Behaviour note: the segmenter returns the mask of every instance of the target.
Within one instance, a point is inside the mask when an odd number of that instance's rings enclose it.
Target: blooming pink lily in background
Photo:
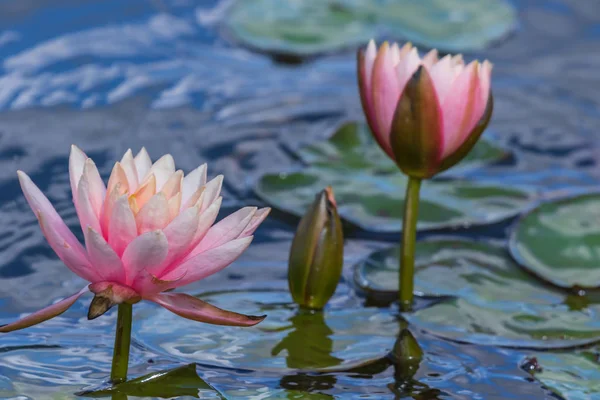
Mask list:
[[[361,99],[366,118],[373,134],[380,147],[395,161],[404,173],[417,178],[428,178],[456,164],[470,151],[487,125],[491,116],[493,105],[490,87],[492,65],[487,60],[482,63],[474,61],[466,66],[461,55],[438,58],[437,50],[432,50],[421,59],[416,48],[409,43],[400,48],[395,42],[391,47],[386,41],[377,51],[376,43],[372,40],[366,49],[358,52],[358,76]]]
[[[214,224],[222,201],[221,195],[222,175],[208,182],[206,165],[202,165],[186,176],[180,170],[176,171],[173,157],[167,154],[153,164],[145,148],[134,157],[130,149],[114,167],[106,187],[93,161],[76,146],[72,146],[69,163],[70,179],[74,203],[85,239],[85,248],[76,238],[41,191],[24,172],[18,171],[19,180],[26,199],[37,217],[42,231],[48,242],[58,256],[71,271],[91,283],[74,295],[10,324],[0,327],[0,332],[7,332],[28,327],[54,317],[66,311],[80,296],[89,291],[95,294],[94,301],[101,298],[99,313],[90,309],[89,318],[96,318],[114,304],[135,303],[143,299],[157,303],[175,314],[194,320],[214,324],[244,326],[256,325],[265,317],[249,316],[219,309],[187,294],[167,291],[200,280],[221,270],[237,259],[253,240],[253,233],[268,214],[269,208],[245,207]]]

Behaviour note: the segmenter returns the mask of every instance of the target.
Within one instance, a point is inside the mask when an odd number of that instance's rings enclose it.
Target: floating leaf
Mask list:
[[[513,29],[516,23],[516,14],[513,8],[503,0],[285,0],[243,0],[235,3],[226,15],[224,23],[227,30],[237,41],[260,51],[304,57],[348,47],[354,47],[366,43],[370,38],[389,34],[396,39],[412,41],[420,45],[456,52],[483,49],[491,42],[504,36]]]
[[[510,240],[510,251],[515,259],[534,274],[558,286],[564,287],[593,288],[600,287],[600,193],[595,193],[576,196],[542,204],[521,218],[515,228]]]
[[[403,200],[407,178],[399,173],[392,175],[375,175],[365,171],[342,170],[337,168],[313,167],[297,173],[264,175],[255,187],[256,194],[266,202],[276,208],[300,217],[318,192],[326,186],[332,186],[339,206],[338,211],[342,218],[366,230],[377,232],[399,232],[402,226]],[[459,227],[497,222],[513,216],[529,203],[532,194],[523,190],[466,180],[446,181],[437,181],[433,180],[424,182],[421,192],[418,226],[419,230],[449,227]]]
[[[316,166],[339,166],[341,170],[360,169],[373,171],[373,173],[390,174],[398,174],[398,168],[393,161],[388,158],[375,141],[367,124],[363,122],[356,122],[352,121],[341,124],[327,141],[308,145],[298,151],[298,155],[307,163]],[[483,164],[497,162],[509,156],[509,152],[491,141],[484,136],[475,146],[471,152],[456,166],[447,172],[453,172],[479,166]]]
[[[574,306],[572,299],[557,289],[546,286],[522,270],[509,258],[504,249],[488,243],[461,240],[440,239],[417,243],[416,255],[415,291],[422,296],[453,296],[430,307],[404,316],[414,326],[448,339],[477,344],[537,348],[557,348],[575,346],[600,340],[600,305],[591,300],[586,304]],[[392,248],[375,252],[366,260],[358,264],[355,271],[355,281],[363,290],[392,292],[398,288],[398,248]]]
[[[201,298],[219,307],[246,313],[258,312],[269,315],[261,324],[250,328],[231,327],[200,324],[180,318],[163,309],[152,310],[139,324],[137,340],[158,353],[166,353],[188,362],[196,362],[221,367],[269,371],[320,370],[344,369],[383,357],[392,349],[399,330],[397,319],[387,310],[343,305],[334,307],[331,303],[325,311],[313,313],[299,313],[287,291],[233,291],[203,294]]]
[[[600,364],[598,361],[598,349],[594,348],[571,353],[562,352],[560,353],[551,353],[547,352],[536,354],[537,362],[539,366],[539,370],[532,373],[535,377],[551,390],[566,400],[580,400],[597,398],[600,394]]]
[[[327,186],[333,187],[339,207],[338,211],[342,218],[363,229],[376,232],[400,232],[402,224],[403,200],[407,179],[377,145],[364,123],[351,122],[342,125],[328,141],[307,146],[298,152],[299,156],[311,166],[299,172],[263,175],[255,187],[255,193],[270,205],[299,217],[303,215],[308,205],[312,203],[315,194]],[[439,180],[427,180],[422,185],[418,227],[422,229],[434,229],[448,227],[456,227],[497,222],[515,215],[530,202],[531,192],[513,187],[502,187],[497,184],[464,180]],[[481,141],[470,155],[458,165],[457,169],[464,169],[499,160],[507,156],[507,152],[490,142]]]
[[[189,396],[198,398],[200,390],[214,393],[214,398],[222,398],[215,389],[198,376],[195,363],[165,371],[156,372],[146,375],[121,383],[93,390],[88,390],[77,394],[79,395],[92,398],[114,396],[119,394],[131,396],[146,397],[174,398],[181,396]],[[202,398],[208,398],[208,393],[204,392]]]

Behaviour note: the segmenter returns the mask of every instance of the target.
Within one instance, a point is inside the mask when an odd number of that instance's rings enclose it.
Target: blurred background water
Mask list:
[[[225,173],[225,209],[262,202],[253,195],[252,187],[261,174],[299,165],[293,151],[306,144],[325,139],[342,120],[363,118],[355,78],[355,52],[342,50],[290,65],[239,45],[223,32],[223,19],[229,2],[178,0],[17,0],[0,2],[0,322],[6,322],[78,290],[83,283],[64,268],[45,241],[21,193],[15,173],[18,168],[29,173],[75,232],[78,228],[70,193],[67,168],[69,146],[74,142],[92,157],[105,177],[127,148],[146,147],[154,160],[167,151],[174,156],[178,167],[186,171],[208,161],[210,176]],[[352,369],[319,373],[295,372],[289,350],[280,354],[289,365],[268,362],[268,350],[244,357],[235,331],[181,322],[173,332],[159,332],[165,317],[152,305],[137,305],[131,368],[132,375],[198,362],[198,374],[228,398],[304,398],[533,399],[558,398],[520,368],[528,352],[453,343],[414,331],[427,357],[413,379],[401,378],[394,364],[384,359],[398,329],[387,308],[365,307],[371,313],[364,321],[393,324],[388,338],[366,332],[358,341],[346,325],[354,316],[343,316],[343,308],[365,303],[348,282],[343,282],[334,299],[330,331],[306,331],[307,341],[314,335],[332,336],[343,344],[330,351],[332,358],[351,359]],[[508,184],[532,184],[558,192],[598,187],[600,154],[600,51],[600,4],[593,0],[513,0],[519,21],[516,30],[508,37],[483,50],[465,54],[466,59],[488,58],[495,63],[493,86],[496,108],[489,132],[520,157],[506,169],[475,172]],[[85,317],[89,299],[83,299],[65,314],[45,324],[0,337],[0,397],[20,399],[67,398],[109,376],[115,313],[90,322]],[[286,320],[292,315],[285,295],[287,253],[295,225],[272,217],[260,229],[250,250],[230,268],[190,289],[192,293],[223,290],[260,290],[262,299],[248,294],[239,311],[270,310],[276,316],[254,335],[285,331],[266,339],[275,346],[285,335]],[[364,236],[347,241],[346,268],[375,250],[390,244]],[[506,225],[467,234],[506,239]],[[202,350],[178,349],[177,335],[192,335],[185,344]],[[342,363],[331,359],[322,362],[334,366]],[[364,360],[372,362],[368,367],[356,367]],[[215,335],[230,338],[216,343]],[[373,344],[361,351],[360,342]],[[215,396],[208,388],[202,395]]]

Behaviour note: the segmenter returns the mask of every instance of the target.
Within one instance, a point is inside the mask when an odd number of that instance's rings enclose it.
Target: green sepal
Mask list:
[[[443,121],[439,103],[432,78],[425,67],[420,66],[408,81],[397,105],[390,134],[390,143],[398,166],[406,175],[417,178],[429,178],[438,172],[443,141],[442,134]]]

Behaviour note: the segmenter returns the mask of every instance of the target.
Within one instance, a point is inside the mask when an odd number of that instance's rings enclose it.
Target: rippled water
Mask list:
[[[297,164],[289,150],[326,136],[330,129],[345,118],[362,118],[355,80],[354,52],[340,53],[295,66],[280,65],[265,57],[237,47],[221,38],[219,22],[223,12],[217,1],[159,0],[154,1],[90,0],[20,0],[0,2],[0,322],[8,321],[76,291],[83,283],[64,268],[43,239],[34,217],[19,190],[15,169],[26,170],[51,200],[73,230],[78,230],[67,177],[67,154],[70,143],[78,144],[95,160],[105,177],[114,162],[127,148],[145,146],[154,158],[169,151],[182,169],[189,170],[208,160],[210,176],[224,172],[226,207],[259,203],[250,190],[260,174]],[[530,184],[557,192],[598,185],[600,154],[598,135],[600,114],[600,6],[593,0],[514,0],[521,21],[518,31],[504,42],[476,56],[489,58],[495,63],[494,84],[496,111],[489,131],[519,155],[518,160],[483,173],[503,182]],[[132,376],[198,361],[198,373],[228,398],[401,398],[411,391],[421,399],[546,399],[554,396],[518,367],[526,354],[517,351],[455,344],[414,332],[427,356],[413,379],[404,378],[390,361],[371,356],[369,365],[345,372],[297,373],[289,369],[265,369],[222,363],[199,351],[194,357],[154,343],[160,335],[153,333],[152,324],[160,324],[158,310],[149,304],[138,307],[131,364]],[[60,317],[36,327],[0,337],[0,398],[65,398],[106,378],[109,373],[115,313],[90,322],[85,319],[88,298]],[[229,269],[193,287],[194,293],[233,289],[285,290],[286,258],[294,226],[273,218],[262,226],[250,250]],[[354,239],[347,244],[347,267],[384,244]],[[349,287],[342,285],[333,302],[363,302]],[[209,340],[216,327],[181,325],[197,331],[197,341]],[[476,233],[506,238],[504,228],[491,230],[478,229]]]

